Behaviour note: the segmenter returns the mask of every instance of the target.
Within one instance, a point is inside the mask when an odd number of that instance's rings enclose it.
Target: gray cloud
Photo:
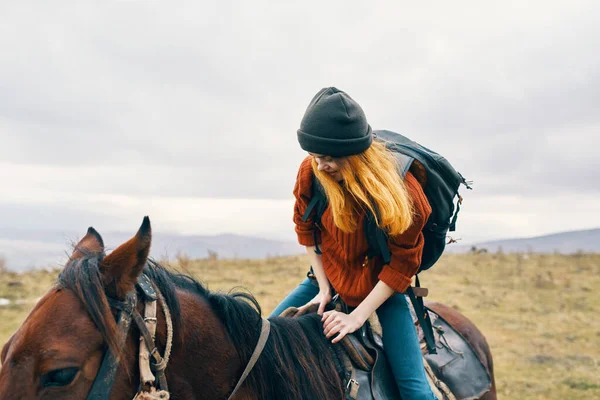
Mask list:
[[[399,131],[447,156],[464,175],[480,183],[482,194],[473,196],[599,193],[600,185],[592,183],[600,164],[592,150],[600,145],[600,52],[599,6],[593,1],[517,2],[420,5],[385,2],[362,4],[343,1],[292,4],[261,1],[206,4],[124,1],[108,4],[57,2],[29,7],[23,2],[0,5],[0,128],[0,161],[27,185],[57,192],[233,198],[289,199],[298,164],[303,156],[294,134],[311,95],[323,86],[335,85],[347,91],[361,103],[374,127]],[[12,191],[20,188],[13,178]]]

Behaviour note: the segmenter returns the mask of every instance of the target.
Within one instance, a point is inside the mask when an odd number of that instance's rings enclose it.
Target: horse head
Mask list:
[[[136,352],[127,350],[127,346],[135,346],[135,342],[130,340],[121,348],[116,321],[117,311],[109,306],[108,299],[124,301],[131,292],[147,261],[151,243],[150,220],[146,217],[136,235],[106,256],[103,240],[99,233],[91,227],[75,247],[53,288],[39,300],[25,321],[4,346],[1,353],[0,388],[0,399],[45,399],[86,398],[95,380],[107,349],[120,357],[121,366],[131,373],[135,364],[135,357],[125,356]],[[127,397],[131,398],[138,389],[127,374],[121,374],[115,378],[115,386]]]

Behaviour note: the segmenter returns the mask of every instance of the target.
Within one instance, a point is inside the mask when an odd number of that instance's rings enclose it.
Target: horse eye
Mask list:
[[[46,374],[42,378],[42,385],[45,387],[60,387],[68,385],[73,381],[80,369],[74,367],[70,367],[52,371]]]

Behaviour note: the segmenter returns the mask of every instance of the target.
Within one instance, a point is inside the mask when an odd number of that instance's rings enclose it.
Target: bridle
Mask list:
[[[132,320],[136,323],[141,335],[140,340],[139,362],[140,368],[140,385],[134,399],[142,398],[169,399],[168,387],[165,372],[171,352],[173,336],[173,327],[170,311],[160,291],[156,288],[145,274],[141,274],[136,283],[136,288],[140,288],[141,300],[138,296],[136,289],[127,294],[125,301],[107,297],[110,307],[119,311],[116,316],[119,346],[123,348]],[[87,396],[87,400],[100,400],[109,399],[120,361],[113,352],[107,349],[93,384]],[[270,333],[270,322],[262,317],[261,332],[253,353],[237,383],[229,396],[228,400],[233,398],[251,371],[261,355]],[[167,325],[167,340],[164,356],[160,355],[155,342],[157,300],[160,300]],[[143,318],[136,307],[138,299],[144,303],[145,308]]]
[[[111,308],[118,310],[116,319],[117,323],[118,339],[119,346],[123,348],[132,320],[136,323],[141,335],[139,359],[140,369],[140,387],[134,398],[138,397],[141,393],[151,393],[159,399],[169,399],[168,388],[165,372],[169,359],[172,345],[173,331],[171,315],[166,303],[159,290],[154,287],[148,277],[143,274],[137,279],[136,287],[140,289],[141,299],[145,306],[144,317],[137,310],[136,305],[138,301],[138,296],[136,290],[128,293],[124,301],[106,297]],[[101,365],[86,400],[100,400],[109,398],[120,362],[116,355],[109,348],[105,354]],[[155,334],[157,321],[156,314],[157,299],[160,299],[167,324],[167,342],[164,357],[160,355],[155,342]]]

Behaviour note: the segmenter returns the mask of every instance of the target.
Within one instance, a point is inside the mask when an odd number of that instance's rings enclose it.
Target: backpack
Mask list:
[[[400,134],[385,130],[374,131],[376,139],[384,141],[387,148],[393,152],[397,159],[398,173],[403,179],[409,170],[413,172],[422,185],[432,210],[428,220],[422,231],[424,236],[424,245],[421,265],[418,272],[431,268],[440,257],[445,249],[447,232],[455,230],[456,222],[462,199],[458,192],[459,187],[462,183],[468,189],[472,189],[469,182],[443,157],[437,153],[415,142]],[[387,245],[387,235],[385,231],[379,228],[373,215],[368,211],[364,225],[364,229],[369,247],[368,256],[380,255],[386,265],[391,261],[391,254]],[[318,180],[313,177],[312,196],[302,219],[305,223],[315,209],[313,220],[318,227],[321,217],[327,206],[327,200],[324,190]],[[458,197],[455,210],[454,197]]]

